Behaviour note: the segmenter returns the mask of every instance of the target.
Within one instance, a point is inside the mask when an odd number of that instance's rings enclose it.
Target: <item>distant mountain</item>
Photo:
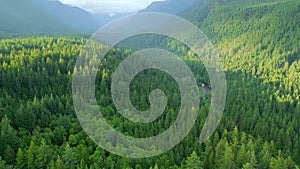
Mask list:
[[[53,17],[64,23],[66,26],[70,27],[72,31],[81,32],[92,32],[96,29],[98,28],[98,24],[94,20],[92,15],[86,11],[80,8],[62,4],[62,3],[58,1],[40,0],[29,0],[31,1],[39,8],[52,17]]]
[[[104,24],[108,22],[112,19],[109,15],[93,15],[79,8],[66,5],[58,1],[40,0],[0,0],[0,34],[5,35],[14,34],[18,35],[37,34],[45,34],[68,33],[91,33],[95,31],[99,28]]]
[[[197,0],[167,0],[165,1],[158,1],[154,2],[151,4],[145,9],[140,11],[141,12],[160,12],[172,14],[177,14],[187,9],[193,5]]]
[[[5,37],[13,35],[49,35],[53,34],[76,33],[92,33],[99,29],[102,26],[116,19],[125,15],[126,14],[118,14],[114,16],[110,16],[107,14],[92,14],[80,8],[71,6],[64,4],[57,0],[0,0],[0,37]],[[168,0],[153,3],[141,12],[161,12],[173,14],[177,14],[191,7],[197,0]]]
[[[109,23],[110,22],[119,18],[127,15],[131,15],[133,13],[118,14],[111,16],[107,14],[100,13],[98,14],[92,14],[93,16],[94,21],[99,25],[99,27]]]

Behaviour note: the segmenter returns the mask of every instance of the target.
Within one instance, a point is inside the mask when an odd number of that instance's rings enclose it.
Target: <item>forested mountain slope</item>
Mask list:
[[[293,93],[298,95],[300,86],[298,82],[299,80],[299,62],[300,22],[300,2],[295,0],[284,1],[280,0],[251,1],[235,0],[227,1],[215,0],[202,7],[184,13],[183,16],[190,20],[201,28],[213,42],[219,50],[222,56],[226,69],[245,71],[261,77],[267,82],[274,82],[277,84],[289,81],[284,88]]]
[[[168,0],[164,1],[160,1],[154,2],[147,7],[139,12],[160,12],[172,14],[177,14],[185,10],[193,5],[196,1],[196,0]],[[202,0],[200,1],[204,1],[206,0]]]
[[[195,125],[185,139],[173,149],[159,156],[143,159],[131,159],[117,156],[109,153],[96,145],[83,131],[76,117],[73,106],[71,88],[72,73],[77,72],[79,68],[74,68],[76,59],[86,39],[42,37],[33,38],[2,40],[0,44],[1,77],[0,82],[1,103],[0,116],[1,120],[0,127],[0,168],[10,168],[14,166],[24,169],[45,168],[90,168],[94,169],[103,168],[149,168],[153,167],[168,168],[259,168],[295,168],[299,150],[296,144],[299,138],[295,132],[298,128],[296,120],[290,126],[289,132],[284,132],[276,127],[266,128],[268,124],[278,119],[282,120],[283,114],[277,113],[276,109],[284,110],[285,104],[279,103],[276,99],[271,102],[273,107],[265,109],[264,116],[269,117],[267,121],[259,121],[261,101],[258,99],[272,98],[272,93],[259,94],[269,85],[263,85],[261,80],[247,74],[226,71],[230,89],[225,113],[218,129],[210,139],[203,144],[199,144],[199,135],[210,106],[208,98],[202,100],[198,118]],[[99,69],[97,92],[97,100],[106,119],[116,130],[135,137],[148,137],[160,133],[169,127],[176,118],[178,107],[178,90],[175,83],[167,76],[158,72],[147,71],[140,73],[132,83],[133,88],[131,98],[135,106],[141,109],[146,109],[149,105],[139,93],[150,91],[158,86],[163,90],[171,101],[165,113],[154,123],[142,125],[131,122],[121,117],[112,103],[109,90],[113,67],[104,67]],[[196,75],[197,79],[206,74],[203,65],[197,61],[185,61]],[[128,51],[113,49],[109,55],[106,62],[111,61],[116,65],[120,60],[114,56],[123,58]],[[257,133],[267,130],[266,135],[252,137]],[[235,128],[236,125],[247,132],[242,132]],[[291,111],[299,111],[299,108],[290,107]],[[257,93],[252,93],[251,87],[256,89]],[[250,94],[258,98],[246,98]],[[289,119],[296,117],[296,116],[284,116]],[[238,106],[244,106],[240,110]],[[286,127],[283,121],[282,127]],[[290,137],[284,137],[291,133]]]
[[[240,0],[214,0],[201,7],[194,7],[182,14],[185,17],[190,20],[200,28],[212,41],[220,53],[225,69],[230,72],[235,72],[236,76],[226,75],[230,84],[228,90],[229,95],[227,104],[234,97],[239,104],[228,104],[226,114],[224,121],[231,120],[235,122],[231,125],[238,125],[240,129],[255,136],[262,136],[270,140],[274,140],[277,146],[285,148],[290,147],[286,150],[293,152],[295,158],[298,162],[300,158],[299,140],[300,130],[299,132],[300,120],[299,104],[300,98],[300,48],[300,1],[294,0],[285,1],[279,0],[267,0],[263,1],[259,0],[246,1]],[[247,83],[240,82],[241,75],[249,76]],[[254,79],[260,80],[257,84]]]
[[[92,32],[98,29],[98,25],[91,14],[79,8],[69,6],[63,4],[58,1],[38,0],[0,0],[0,36],[18,35],[43,34],[68,33],[82,32],[85,33]]]
[[[214,0],[209,2],[206,6],[194,7],[183,15],[201,28],[208,36],[219,51],[224,65],[228,86],[226,107],[221,121],[213,136],[203,144],[199,144],[199,135],[210,107],[210,95],[201,99],[199,116],[194,127],[182,142],[169,151],[156,157],[141,159],[131,159],[117,156],[110,153],[97,146],[83,131],[76,117],[72,101],[72,74],[83,68],[74,68],[76,60],[86,40],[85,38],[45,37],[10,39],[0,41],[0,120],[0,168],[9,168],[16,167],[22,169],[49,168],[53,169],[66,168],[106,168],[110,169],[119,168],[161,168],[170,169],[186,168],[197,169],[201,168],[236,169],[244,168],[275,169],[298,169],[300,164],[300,121],[299,74],[300,70],[299,51],[299,12],[300,4],[299,0],[279,1]],[[132,84],[131,99],[136,107],[144,110],[150,107],[146,97],[139,92],[149,92],[155,87],[161,88],[171,100],[166,110],[160,118],[153,123],[140,125],[122,118],[112,103],[110,95],[110,81],[114,68],[126,55],[130,54],[131,50],[113,49],[108,55],[105,63],[112,62],[111,67],[100,67],[98,73],[97,99],[106,119],[116,130],[135,137],[147,137],[160,133],[169,127],[175,120],[178,108],[179,89],[169,76],[155,71],[145,71],[137,75]],[[184,60],[194,73],[197,80],[203,78],[208,79],[205,69],[202,63],[192,58],[189,50],[173,42],[167,41],[167,46],[181,54]],[[151,44],[144,39],[140,39],[139,43]]]

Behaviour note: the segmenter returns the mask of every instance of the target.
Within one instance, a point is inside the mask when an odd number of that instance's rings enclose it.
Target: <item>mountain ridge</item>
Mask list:
[[[152,2],[149,6],[144,9],[139,11],[140,12],[160,12],[172,14],[177,14],[187,9],[197,1],[198,0],[167,0],[165,1],[156,1]]]
[[[19,35],[37,35],[41,34],[46,35],[56,34],[75,33],[93,33],[102,26],[113,19],[113,17],[111,17],[107,14],[100,14],[94,15],[78,7],[71,6],[63,4],[59,1],[37,0],[2,0],[0,3],[0,22],[5,24],[0,24],[0,36]]]

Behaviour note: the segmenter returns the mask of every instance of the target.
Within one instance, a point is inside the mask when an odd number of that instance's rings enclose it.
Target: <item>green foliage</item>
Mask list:
[[[63,161],[65,165],[67,165],[70,169],[71,167],[71,169],[75,167],[76,162],[75,160],[74,153],[71,147],[67,144],[64,151],[62,158]]]
[[[14,167],[10,165],[8,165],[6,163],[6,161],[2,160],[2,158],[0,155],[0,168],[3,169],[11,169]]]
[[[219,126],[213,136],[203,144],[199,144],[198,138],[210,107],[209,98],[202,98],[198,118],[194,127],[182,142],[166,153],[155,157],[143,159],[130,159],[113,155],[99,147],[85,134],[78,121],[72,103],[72,91],[71,80],[73,72],[78,72],[82,67],[74,68],[76,59],[86,39],[78,37],[37,37],[9,39],[0,41],[0,154],[0,168],[18,168],[22,169],[47,168],[63,169],[70,168],[182,168],[263,168],[297,168],[300,163],[300,143],[299,130],[300,124],[299,71],[299,4],[298,0],[284,1],[214,1],[208,4],[206,10],[198,10],[192,11],[192,19],[209,37],[220,51],[226,72],[228,87],[228,96],[224,114]],[[146,137],[156,135],[162,132],[175,121],[180,103],[180,92],[174,80],[169,76],[156,70],[143,71],[134,78],[130,87],[130,98],[136,108],[146,110],[150,107],[148,98],[149,92],[156,88],[163,90],[168,98],[168,105],[162,116],[153,123],[143,124],[136,124],[120,116],[114,106],[110,94],[110,81],[115,68],[122,59],[134,51],[127,49],[112,49],[105,60],[107,67],[99,67],[97,77],[97,84],[96,88],[97,100],[106,119],[116,130],[133,137]],[[161,39],[168,49],[182,56],[185,62],[195,74],[196,79],[208,81],[208,77],[204,66],[186,47],[176,41]],[[142,37],[138,42],[144,42]],[[94,64],[91,59],[90,64]]]
[[[185,162],[185,166],[184,164],[183,168],[196,169],[201,169],[202,167],[202,163],[199,157],[194,150],[192,154],[190,155],[192,156],[189,156]]]

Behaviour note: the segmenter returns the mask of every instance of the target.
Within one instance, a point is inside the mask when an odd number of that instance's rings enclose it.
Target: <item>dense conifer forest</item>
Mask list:
[[[210,96],[202,96],[196,124],[182,142],[169,151],[158,156],[148,158],[134,159],[122,157],[112,154],[98,146],[90,139],[82,129],[74,111],[72,96],[72,75],[81,69],[75,67],[76,60],[88,39],[85,35],[28,37],[0,39],[0,169],[16,168],[21,169],[97,169],[101,168],[110,169],[124,168],[143,169],[173,169],[181,168],[194,169],[209,168],[222,169],[297,169],[300,165],[300,43],[300,1],[296,0],[283,1],[279,0],[268,1],[214,0],[199,8],[194,8],[181,14],[200,28],[206,34],[220,54],[227,78],[227,97],[225,109],[222,119],[216,131],[205,143],[199,145],[199,135],[210,107]],[[161,133],[173,123],[176,117],[180,100],[179,91],[175,81],[168,75],[155,70],[149,70],[139,73],[131,84],[130,97],[135,107],[142,110],[150,109],[147,97],[152,90],[158,88],[164,91],[168,99],[167,108],[161,117],[152,123],[136,124],[125,119],[117,112],[110,96],[110,84],[113,70],[122,59],[134,51],[129,49],[115,48],[109,52],[105,61],[109,66],[98,68],[96,93],[99,106],[108,122],[117,130],[133,137],[148,137]],[[179,54],[194,73],[201,92],[201,81],[209,81],[205,68],[189,49],[173,41],[165,40],[166,46]],[[145,39],[140,39],[141,43],[147,43]]]

